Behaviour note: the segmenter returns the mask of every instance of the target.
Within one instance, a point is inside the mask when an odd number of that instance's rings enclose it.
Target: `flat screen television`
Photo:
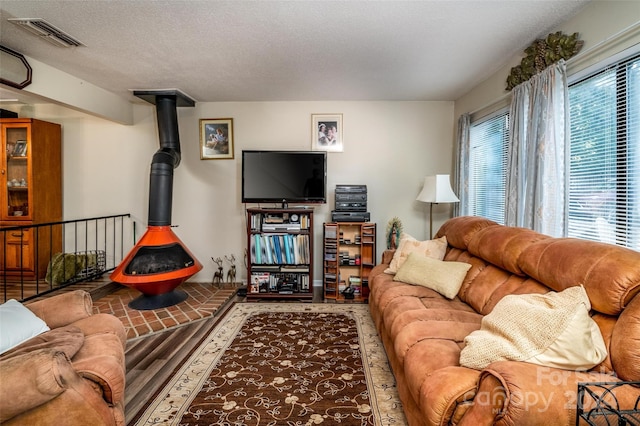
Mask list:
[[[323,151],[286,151],[264,150],[242,150],[242,203],[281,203],[283,208],[289,203],[309,204],[316,203],[326,203],[326,184],[327,154]]]

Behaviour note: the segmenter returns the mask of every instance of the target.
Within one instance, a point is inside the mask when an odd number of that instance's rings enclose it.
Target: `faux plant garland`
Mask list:
[[[534,75],[538,73],[562,59],[569,59],[578,53],[581,49],[584,43],[583,41],[578,39],[578,33],[567,35],[558,30],[558,32],[549,34],[545,39],[537,39],[528,47],[524,51],[526,57],[522,59],[521,64],[512,68],[510,73],[506,81],[507,85],[505,89],[509,91],[518,85],[528,80]]]

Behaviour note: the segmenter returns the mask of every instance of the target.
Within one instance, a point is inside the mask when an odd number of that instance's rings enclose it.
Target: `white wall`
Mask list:
[[[311,113],[344,113],[344,153],[328,153],[328,173],[329,203],[315,208],[315,279],[320,280],[322,222],[330,220],[335,184],[367,184],[369,192],[368,205],[372,221],[378,224],[378,260],[384,247],[385,224],[396,215],[403,221],[405,231],[419,238],[428,237],[428,206],[414,201],[425,175],[452,172],[452,139],[457,118],[461,113],[475,111],[505,97],[505,80],[511,67],[519,63],[522,57],[515,57],[508,65],[455,102],[384,102],[286,102],[202,103],[193,108],[179,108],[179,122],[183,156],[181,164],[175,172],[173,214],[173,224],[179,226],[175,231],[206,268],[192,279],[200,281],[210,281],[215,267],[209,258],[232,254],[241,260],[246,246],[244,207],[240,201],[241,149],[255,148],[300,150],[311,148]],[[149,164],[158,144],[154,107],[137,105],[133,107],[134,125],[123,125],[53,105],[38,105],[25,108],[21,115],[60,123],[63,127],[64,159],[64,219],[71,219],[129,212],[139,225],[139,234],[146,226]],[[586,42],[583,51],[587,51],[640,20],[640,1],[595,1],[559,29],[567,33],[578,31]],[[236,143],[234,160],[199,160],[198,119],[233,117]],[[450,205],[434,205],[434,230],[450,215]],[[243,278],[246,274],[239,260],[238,269]]]
[[[579,66],[583,68],[629,47],[639,42],[638,29],[640,22],[640,1],[616,1],[606,0],[591,2],[578,14],[551,32],[562,31],[566,34],[572,34],[578,31],[580,38],[585,42],[581,52],[569,61],[568,70],[578,67],[571,65],[580,62]],[[508,96],[506,89],[506,79],[512,67],[519,64],[524,54],[512,58],[504,67],[456,101],[454,114],[456,123],[460,114],[473,112],[483,109]],[[627,32],[625,37],[617,37],[621,32]],[[546,37],[547,33],[539,34],[540,39]],[[528,46],[523,46],[523,51]]]
[[[453,102],[246,102],[242,103],[198,103],[195,108],[178,108],[178,114],[182,153],[181,165],[175,170],[172,224],[179,226],[174,230],[205,267],[193,280],[210,281],[216,267],[210,258],[232,254],[236,255],[240,277],[246,277],[242,261],[246,240],[245,216],[240,191],[242,149],[267,149],[306,150],[311,148],[311,113],[343,113],[344,153],[328,153],[328,204],[315,206],[315,281],[321,280],[321,254],[322,222],[330,221],[335,184],[366,184],[368,188],[368,208],[379,232],[378,260],[385,246],[384,237],[387,222],[396,215],[403,221],[405,231],[420,239],[428,237],[428,206],[415,201],[425,175],[451,172],[452,156]],[[139,224],[139,234],[146,228],[149,165],[158,145],[155,112],[153,106],[134,106],[134,125],[126,126],[51,105],[37,105],[29,114],[40,119],[61,123],[63,127],[64,159],[64,219],[72,219],[110,214],[130,213]],[[199,160],[199,118],[228,118],[234,119],[235,160]],[[449,205],[434,206],[434,230],[450,216]]]

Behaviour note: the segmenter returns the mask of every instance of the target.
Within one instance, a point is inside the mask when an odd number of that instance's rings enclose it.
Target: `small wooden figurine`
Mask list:
[[[213,262],[217,264],[219,270],[215,272],[213,277],[212,284],[220,286],[224,278],[224,274],[222,265],[223,261],[220,257],[216,258],[210,258],[214,261]]]
[[[229,259],[225,254],[225,260],[227,260],[230,264],[230,268],[227,273],[227,281],[230,285],[235,283],[236,275],[235,255],[231,254]]]

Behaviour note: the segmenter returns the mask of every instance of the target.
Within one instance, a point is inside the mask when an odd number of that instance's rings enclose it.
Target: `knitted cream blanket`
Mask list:
[[[583,286],[575,286],[560,292],[552,292],[540,294],[508,295],[498,302],[491,313],[484,317],[481,324],[481,329],[473,332],[465,338],[465,346],[461,352],[460,364],[469,368],[482,369],[492,362],[502,360],[526,361],[544,352],[570,324],[577,314],[582,313],[587,321],[593,321],[589,318],[590,302]]]

